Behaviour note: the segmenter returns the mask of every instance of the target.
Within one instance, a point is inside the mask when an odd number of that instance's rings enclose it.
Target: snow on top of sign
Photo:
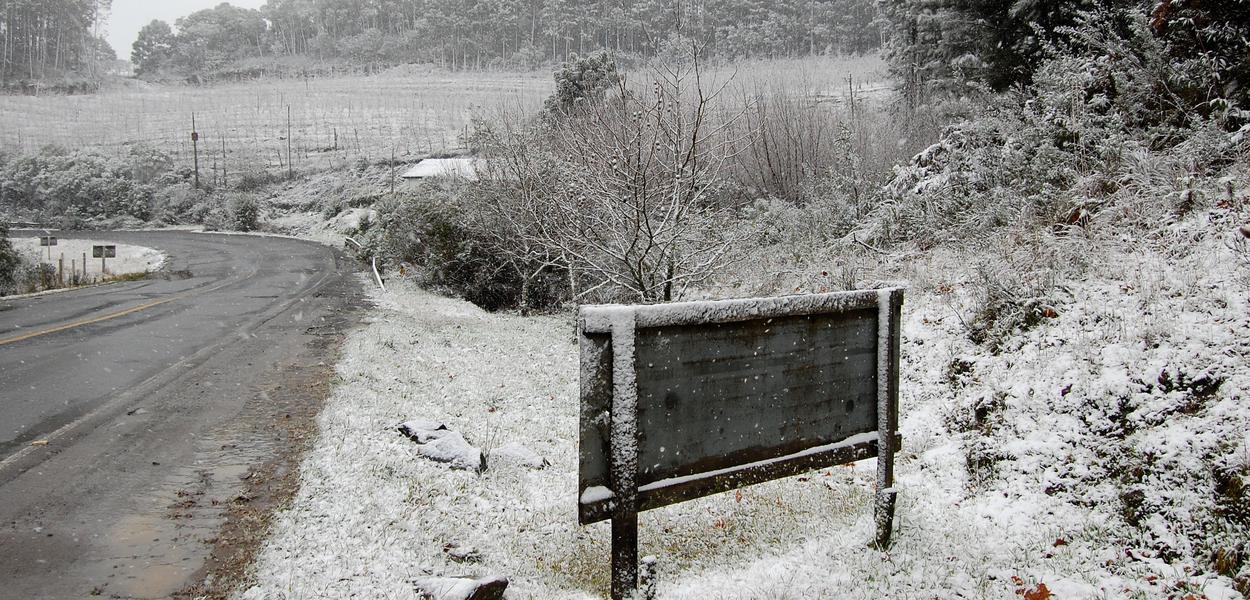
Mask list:
[[[848,311],[875,307],[879,296],[900,288],[889,288],[878,291],[874,290],[798,295],[779,297],[697,301],[650,305],[599,305],[581,307],[581,318],[584,330],[588,332],[607,332],[618,314],[624,312],[635,314],[637,327],[641,328],[700,323],[723,323],[753,319]]]
[[[669,478],[650,483],[639,487],[639,492],[646,492],[659,490],[691,482],[718,476],[742,472],[772,465],[795,459],[875,441],[879,438],[877,432],[868,432],[851,436],[838,442],[813,447],[798,452],[783,456],[725,468],[684,476]]]

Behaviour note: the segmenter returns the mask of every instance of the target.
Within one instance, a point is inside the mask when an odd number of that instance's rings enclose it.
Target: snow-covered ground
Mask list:
[[[1241,478],[1250,468],[1250,303],[1250,277],[1213,238],[1183,254],[1168,248],[1105,248],[1079,282],[1068,282],[1045,322],[1005,340],[998,352],[970,342],[966,326],[968,257],[938,253],[909,261],[891,274],[914,281],[905,309],[898,527],[890,552],[871,551],[873,461],[830,469],[643,513],[639,522],[642,553],[658,555],[660,598],[1240,598],[1231,579],[1210,573],[1195,559],[1222,542],[1201,524],[1221,506],[1209,483],[1217,471]],[[607,594],[609,527],[577,525],[577,349],[572,319],[495,314],[397,282],[381,293],[369,325],[349,335],[338,370],[340,381],[320,417],[320,437],[302,466],[300,491],[291,508],[279,514],[243,598],[414,598],[413,580],[430,576],[506,576],[509,598],[594,598]],[[411,419],[437,420],[489,454],[482,474],[429,460],[396,426]],[[551,466],[533,469],[491,450],[519,445],[542,456]]]
[[[107,274],[113,276],[127,274],[149,272],[159,270],[167,257],[159,251],[148,247],[115,243],[107,240],[58,239],[57,245],[50,247],[51,255],[49,260],[49,247],[40,247],[38,237],[11,238],[14,247],[27,259],[32,262],[41,262],[56,265],[63,256],[67,279],[72,267],[82,274],[84,253],[86,257],[86,277],[92,279],[100,277],[102,268],[101,259],[92,257],[92,245],[116,245],[116,258],[105,259],[103,267],[107,269]]]

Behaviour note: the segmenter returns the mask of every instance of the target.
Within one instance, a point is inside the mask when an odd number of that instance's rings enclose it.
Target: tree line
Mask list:
[[[913,105],[930,93],[959,94],[972,83],[998,93],[1031,83],[1035,69],[1047,59],[1091,52],[1109,52],[1087,33],[1093,15],[1105,15],[1104,23],[1118,39],[1140,38],[1159,47],[1151,51],[1168,60],[1152,66],[1174,80],[1184,79],[1184,72],[1210,74],[1209,81],[1182,92],[1197,104],[1212,100],[1250,99],[1250,1],[1205,2],[1195,0],[1021,0],[1012,3],[993,0],[901,0],[881,3],[886,52],[905,98]],[[1213,106],[1198,107],[1208,113]]]
[[[177,19],[173,26],[157,20],[142,29],[131,57],[140,74],[210,75],[246,66],[274,65],[306,59],[368,66],[424,62],[451,69],[532,68],[601,49],[611,50],[618,59],[649,58],[672,48],[676,39],[696,40],[713,55],[730,58],[755,57],[786,57],[822,53],[862,53],[876,50],[881,43],[876,3],[871,0],[633,0],[614,2],[594,0],[271,0],[258,11],[224,4]]]
[[[33,80],[47,80],[61,77],[67,74],[95,75],[103,61],[115,59],[114,51],[101,37],[100,26],[111,5],[111,0],[7,0],[0,3],[0,88],[9,89],[31,85]]]

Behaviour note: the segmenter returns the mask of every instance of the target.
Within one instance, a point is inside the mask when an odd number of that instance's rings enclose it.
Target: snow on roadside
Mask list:
[[[1188,592],[1219,600],[1239,598],[1228,578],[1207,574],[1184,558],[1136,553],[1124,545],[1134,541],[1112,492],[1088,481],[1101,463],[1095,452],[1147,447],[1192,469],[1214,439],[1247,427],[1244,342],[1249,313],[1244,293],[1213,277],[1159,276],[1151,292],[1121,289],[1122,283],[1160,266],[1143,257],[1141,264],[1115,263],[1110,272],[1073,286],[1059,317],[1017,337],[998,355],[971,343],[948,298],[922,290],[910,292],[905,310],[899,519],[893,550],[870,551],[872,460],[642,513],[639,525],[643,553],[658,555],[661,598],[807,598],[820,597],[1009,598],[1044,587],[1057,598],[1179,597]],[[577,349],[571,320],[497,315],[396,282],[387,293],[374,292],[379,305],[369,325],[349,335],[338,370],[340,381],[319,419],[320,437],[302,465],[300,491],[291,508],[281,513],[255,566],[255,585],[239,593],[246,599],[334,597],[414,598],[413,580],[425,577],[508,577],[510,598],[587,598],[607,595],[608,533],[605,522],[583,528],[576,524]],[[1118,447],[1091,433],[1090,409],[1133,381],[1168,370],[1192,378],[1206,367],[1223,382],[1197,413],[1172,415]],[[543,456],[551,466],[534,471],[511,461],[490,461],[481,476],[427,460],[395,426],[409,419],[436,419],[486,451],[516,444]],[[1188,532],[1167,527],[1179,510],[1202,508],[1197,497],[1145,498],[1159,508],[1145,528],[1174,541]],[[951,428],[961,411],[982,396],[1001,400],[994,426],[980,434]],[[969,477],[968,449],[982,437],[991,444],[999,476],[978,483]],[[1208,251],[1184,266],[1197,272],[1219,255]],[[956,358],[966,360],[972,371],[951,377]],[[1143,391],[1143,414],[1159,395]],[[1153,318],[1133,320],[1145,307]]]
[[[101,273],[101,259],[91,257],[93,245],[115,245],[117,256],[106,260],[106,265],[109,275],[118,275],[158,271],[162,267],[167,257],[162,252],[148,247],[117,243],[106,240],[58,239],[58,245],[51,247],[51,259],[48,258],[48,247],[40,247],[38,237],[11,238],[15,248],[27,259],[33,262],[40,262],[56,264],[63,255],[67,275],[73,263],[81,273],[83,255],[87,257],[87,277],[98,277]]]

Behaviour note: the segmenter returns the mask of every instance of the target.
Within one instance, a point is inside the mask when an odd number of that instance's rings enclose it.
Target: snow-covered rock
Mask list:
[[[419,597],[428,600],[502,600],[509,581],[502,576],[491,576],[477,579],[458,577],[427,577],[415,579],[413,582]]]
[[[453,468],[472,471],[480,473],[486,469],[486,459],[482,451],[468,443],[460,433],[448,429],[444,423],[426,419],[414,419],[403,423],[398,426],[399,431],[417,443],[417,453],[424,457],[437,462],[447,463]]]
[[[441,433],[436,433],[449,430],[444,423],[434,420],[418,418],[403,422],[398,427],[399,431],[420,444],[428,443],[432,439],[441,435]]]
[[[550,466],[549,461],[531,450],[516,442],[510,442],[489,452],[489,461],[517,465],[536,470]]]

